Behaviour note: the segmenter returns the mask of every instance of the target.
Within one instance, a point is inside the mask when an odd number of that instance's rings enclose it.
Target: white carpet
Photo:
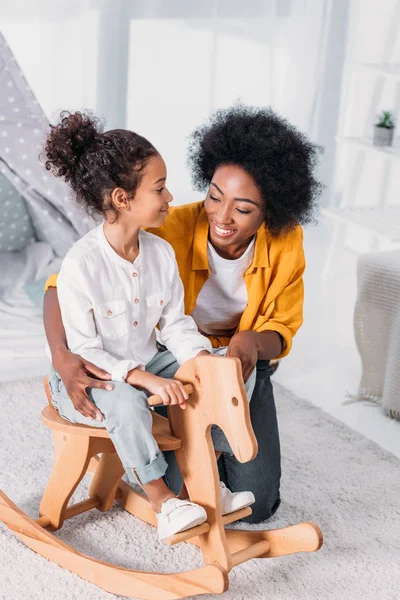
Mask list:
[[[227,600],[271,599],[276,600],[398,600],[400,586],[400,462],[393,456],[307,402],[296,397],[283,388],[275,386],[281,433],[283,461],[282,504],[276,516],[266,524],[269,529],[305,521],[313,521],[321,527],[325,539],[323,548],[316,554],[304,554],[266,560],[254,560],[234,569],[230,576],[230,590],[222,597]],[[44,402],[41,380],[32,379],[0,384],[0,488],[23,510],[35,518],[52,463],[51,433],[40,423],[39,414]],[[201,566],[200,552],[193,546],[181,544],[170,549],[160,543],[153,529],[116,507],[105,515],[95,511],[70,519],[57,535],[83,552],[126,567],[154,570],[181,571]],[[0,522],[0,600],[101,600],[116,598],[40,557],[24,546]],[[84,499],[84,489],[76,493],[76,500]]]

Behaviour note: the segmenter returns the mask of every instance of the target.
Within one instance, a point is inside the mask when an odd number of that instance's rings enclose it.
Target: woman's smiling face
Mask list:
[[[264,221],[264,205],[260,192],[251,176],[241,167],[234,165],[225,165],[217,168],[212,179],[205,202],[205,208],[210,226],[209,238],[213,246],[222,257],[233,259],[239,257],[246,249],[250,241]]]

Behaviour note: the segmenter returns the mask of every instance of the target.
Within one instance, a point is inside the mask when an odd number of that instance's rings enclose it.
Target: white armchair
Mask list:
[[[390,417],[400,420],[400,249],[394,251],[366,254],[359,257],[357,267],[357,298],[354,316],[354,325],[356,342],[361,357],[362,367],[362,375],[358,394],[360,398],[374,400],[382,404],[385,411]]]

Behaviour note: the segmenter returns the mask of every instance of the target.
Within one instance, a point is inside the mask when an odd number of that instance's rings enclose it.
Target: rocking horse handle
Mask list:
[[[151,406],[156,406],[161,405],[164,403],[159,395],[153,395],[148,398],[148,404]],[[190,384],[187,384],[183,386],[185,390],[189,395],[194,392],[193,391],[193,386]]]

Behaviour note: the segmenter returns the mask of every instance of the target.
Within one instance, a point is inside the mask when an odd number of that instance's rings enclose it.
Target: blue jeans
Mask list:
[[[88,388],[88,396],[102,413],[104,418],[102,422],[90,420],[75,409],[72,402],[58,373],[53,371],[49,381],[52,394],[52,402],[62,417],[72,422],[88,425],[94,427],[106,428],[131,483],[139,482],[145,484],[164,476],[167,469],[167,463],[152,434],[152,419],[150,409],[147,401],[148,395],[145,391],[135,388],[129,384],[112,381],[113,391],[107,391],[96,388]],[[158,376],[166,378],[172,378],[179,366],[174,357],[169,351],[159,351],[146,366],[146,371]],[[230,451],[226,438],[219,428],[214,427],[212,431],[212,438],[216,450],[225,451]],[[255,374],[247,383],[246,387],[249,398],[255,383]],[[227,349],[219,349],[215,354],[224,354]]]

